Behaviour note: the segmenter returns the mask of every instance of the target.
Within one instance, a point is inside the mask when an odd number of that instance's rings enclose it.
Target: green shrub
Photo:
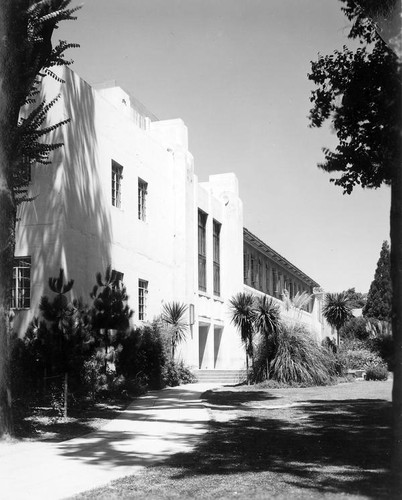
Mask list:
[[[160,389],[163,385],[163,381],[162,370],[168,358],[168,351],[158,321],[140,328],[131,329],[120,336],[119,341],[118,353],[116,361],[116,369],[118,374],[123,376],[128,380],[141,380],[141,385],[144,384],[153,389]]]
[[[172,387],[188,383],[192,383],[196,381],[195,377],[189,368],[181,361],[177,362],[170,360],[164,365],[163,370],[163,379],[164,385]]]
[[[370,365],[366,370],[366,380],[379,381],[387,380],[388,378],[388,372],[387,368],[383,365]]]
[[[284,324],[278,331],[274,339],[275,346],[273,359],[270,363],[270,377],[280,383],[293,384],[301,384],[306,386],[321,385],[325,385],[331,383],[336,373],[335,360],[334,356],[327,349],[320,346],[302,324]]]
[[[370,348],[380,356],[387,365],[389,371],[393,371],[394,361],[394,343],[393,338],[391,333],[385,333],[371,339],[369,344]]]
[[[351,318],[342,328],[340,332],[340,336],[343,341],[348,339],[352,340],[355,339],[363,342],[367,340],[370,336],[371,331],[369,319],[361,316]]]
[[[353,370],[362,369],[366,370],[369,366],[376,365],[382,365],[383,361],[381,357],[371,351],[367,349],[360,349],[354,350],[346,349],[342,347],[337,354],[338,361],[340,365],[344,367],[345,370]]]

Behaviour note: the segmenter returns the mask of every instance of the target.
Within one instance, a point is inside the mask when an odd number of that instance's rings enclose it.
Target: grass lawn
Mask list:
[[[74,497],[81,500],[110,500],[123,498],[148,499],[188,498],[217,499],[271,499],[371,498],[375,499],[390,498],[388,468],[389,462],[391,411],[391,382],[360,382],[324,387],[280,389],[266,389],[259,387],[224,387],[205,393],[204,397],[211,416],[210,431],[205,434],[192,452],[175,455],[161,464],[145,469],[138,474],[114,482],[109,485]]]

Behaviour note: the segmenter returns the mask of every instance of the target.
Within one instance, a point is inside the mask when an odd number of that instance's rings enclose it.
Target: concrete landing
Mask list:
[[[54,500],[66,498],[76,494],[105,484],[115,479],[138,472],[142,468],[165,459],[174,453],[190,451],[208,428],[208,413],[200,399],[201,393],[217,384],[198,383],[151,392],[135,401],[115,419],[99,430],[82,437],[59,443],[21,442],[14,444],[0,443],[0,479],[2,500]]]

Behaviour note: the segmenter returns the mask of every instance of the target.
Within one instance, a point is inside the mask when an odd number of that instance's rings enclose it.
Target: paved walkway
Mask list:
[[[175,453],[191,450],[201,435],[207,431],[208,413],[200,399],[201,393],[213,386],[209,384],[189,384],[189,385],[152,392],[134,402],[115,419],[99,430],[85,436],[60,443],[28,442],[13,444],[0,444],[0,480],[2,500],[55,500],[69,497],[83,491],[100,486],[118,478],[135,473],[142,468],[162,460]]]

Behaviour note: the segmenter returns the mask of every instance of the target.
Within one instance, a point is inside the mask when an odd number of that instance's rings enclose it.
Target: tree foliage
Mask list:
[[[367,299],[367,294],[362,293],[360,292],[356,292],[355,288],[353,287],[348,289],[343,292],[348,298],[350,303],[350,307],[353,309],[360,309],[364,307],[366,303]]]
[[[230,299],[230,306],[232,319],[232,323],[237,327],[240,333],[241,340],[245,348],[246,354],[246,359],[247,377],[249,377],[248,371],[249,363],[249,358],[253,360],[254,349],[253,348],[253,339],[255,330],[254,326],[255,316],[255,297],[250,293],[240,292]]]
[[[323,314],[328,323],[337,330],[338,340],[339,344],[339,331],[347,322],[352,317],[351,308],[350,302],[348,296],[343,292],[341,293],[330,293],[326,294],[325,301],[323,308]]]
[[[98,330],[116,330],[125,331],[129,326],[129,321],[133,314],[127,303],[128,297],[124,284],[118,280],[116,274],[112,270],[110,265],[106,270],[104,280],[100,272],[96,274],[96,279],[97,283],[94,287],[90,295],[93,300],[93,306],[92,323],[94,328]]]
[[[393,293],[392,304],[392,325],[395,353],[395,365],[392,395],[393,409],[392,474],[396,497],[402,495],[402,386],[402,314],[400,306],[402,295],[402,148],[401,99],[402,94],[400,31],[396,43],[391,39],[387,42],[381,38],[375,19],[378,14],[385,15],[384,25],[390,27],[395,21],[400,27],[401,7],[399,0],[387,0],[380,2],[373,0],[342,0],[344,12],[352,24],[349,37],[360,41],[360,46],[355,52],[345,47],[312,63],[312,71],[308,76],[314,83],[316,87],[311,96],[312,108],[310,114],[310,125],[320,127],[326,119],[331,121],[338,140],[335,150],[324,149],[325,161],[319,166],[329,173],[339,175],[329,180],[343,188],[344,193],[350,194],[355,186],[378,188],[382,183],[391,184],[391,214],[390,218],[391,254],[391,269]]]
[[[18,21],[22,37],[20,46],[23,69],[19,84],[15,88],[18,97],[16,103],[19,107],[25,107],[11,133],[12,169],[11,184],[16,204],[32,200],[28,195],[28,188],[30,180],[30,169],[32,164],[50,164],[49,154],[53,151],[61,147],[62,143],[53,143],[45,139],[59,127],[68,123],[70,119],[65,119],[56,124],[45,125],[48,112],[61,96],[56,96],[48,102],[44,99],[37,101],[40,94],[41,81],[46,75],[62,81],[51,69],[56,66],[69,65],[73,62],[65,58],[65,51],[71,48],[79,47],[79,45],[61,40],[53,48],[51,38],[53,32],[61,21],[77,19],[73,14],[81,7],[68,8],[72,0],[35,0],[27,2],[18,1],[15,8],[18,9]],[[20,7],[25,3],[26,8]]]
[[[351,50],[344,46],[342,50],[335,50],[333,54],[321,56],[312,65],[312,71],[308,76],[314,83],[316,87],[310,99],[313,104],[309,117],[311,126],[320,127],[325,120],[330,120],[338,139],[338,144],[334,151],[324,148],[325,161],[318,166],[330,174],[339,173],[337,177],[329,179],[343,188],[344,192],[350,194],[356,185],[371,188],[377,188],[383,183],[390,184],[395,169],[399,167],[401,155],[400,134],[401,85],[396,54],[377,36],[374,24],[368,20],[358,3],[350,0],[344,9],[347,16],[354,20],[349,37],[359,38],[363,45],[356,50]]]
[[[373,281],[372,282],[368,293],[367,302],[363,310],[363,316],[370,318],[375,318],[382,321],[391,321],[392,303],[392,288],[390,268],[390,251],[388,242],[384,241],[382,246]]]
[[[11,369],[11,327],[9,322],[12,278],[15,243],[15,226],[17,218],[17,207],[21,202],[30,200],[28,193],[31,162],[48,163],[48,153],[61,145],[45,143],[44,137],[62,124],[44,126],[46,114],[55,101],[34,103],[39,94],[40,79],[46,74],[54,76],[51,67],[70,63],[64,57],[65,50],[76,45],[61,41],[54,48],[51,41],[52,35],[61,20],[75,19],[74,13],[79,7],[69,8],[70,0],[1,0],[0,5],[0,93],[0,280],[0,435],[13,434],[13,423],[11,407],[12,400],[10,379]],[[21,116],[20,110],[25,104],[34,107]]]

